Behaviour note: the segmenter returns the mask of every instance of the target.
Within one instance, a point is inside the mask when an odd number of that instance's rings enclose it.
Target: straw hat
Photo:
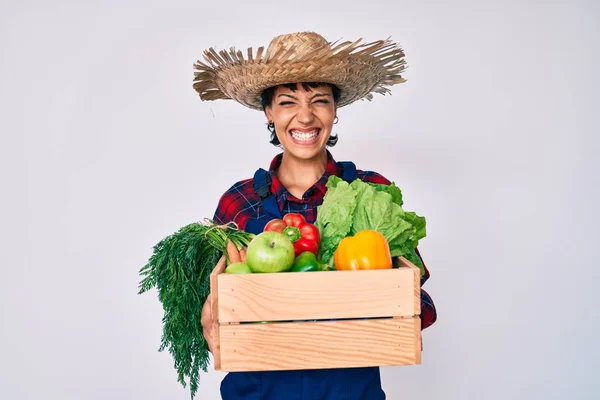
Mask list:
[[[252,48],[247,49],[247,59],[242,52],[232,47],[229,51],[223,50],[217,53],[213,48],[203,51],[206,63],[196,60],[193,86],[202,100],[232,99],[252,109],[262,110],[260,99],[261,93],[269,87],[287,83],[304,82],[322,82],[334,84],[341,90],[339,108],[361,99],[372,100],[372,93],[386,94],[390,92],[389,86],[406,81],[400,74],[405,68],[404,51],[397,45],[389,40],[383,40],[361,44],[362,38],[354,42],[329,43],[319,34],[312,32],[300,32],[275,36],[264,54],[262,45],[254,54]]]

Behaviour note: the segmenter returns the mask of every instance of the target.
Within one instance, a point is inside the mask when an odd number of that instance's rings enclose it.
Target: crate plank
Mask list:
[[[414,315],[421,315],[421,303],[420,296],[421,292],[420,277],[420,269],[412,263],[403,257],[397,257],[400,267],[408,268],[413,270],[414,276],[414,283],[415,281],[414,290],[414,294],[415,298],[414,305]]]
[[[218,299],[220,291],[218,287],[219,276],[224,273],[226,266],[226,261],[224,257],[222,257],[217,264],[213,269],[210,275],[211,297],[211,307],[212,321],[219,322],[219,314]]]
[[[218,312],[220,322],[277,321],[376,317],[409,316],[420,314],[420,301],[418,271],[406,265],[399,268],[380,270],[348,271],[327,271],[294,273],[288,272],[268,274],[218,274],[219,297]]]
[[[246,324],[224,324],[219,327],[220,353],[219,371],[254,371],[335,368],[375,366],[411,365],[420,363],[420,317],[407,318],[363,319],[356,320],[280,323]]]
[[[218,296],[219,292],[218,287],[218,275],[223,273],[226,267],[226,261],[224,257],[222,257],[213,270],[210,275],[211,292],[210,296],[211,318],[213,322],[213,327],[212,331],[213,339],[213,350],[215,369],[219,369],[221,357],[220,356],[219,324],[218,301]]]

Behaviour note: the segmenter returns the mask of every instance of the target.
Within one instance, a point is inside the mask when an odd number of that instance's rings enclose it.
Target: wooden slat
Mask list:
[[[222,274],[218,276],[219,298],[219,322],[276,321],[404,316],[413,317],[420,304],[420,297],[418,290],[419,281],[415,279],[414,268],[402,267],[388,270],[332,271],[293,273],[289,272],[268,274]]]
[[[411,365],[420,363],[420,343],[419,339],[420,329],[420,317],[399,318],[309,322],[220,325],[221,354],[220,371],[254,371],[335,368],[377,366]]]
[[[220,358],[219,320],[218,297],[218,278],[219,274],[222,274],[226,267],[226,260],[223,256],[214,268],[210,275],[211,297],[211,310],[213,325],[213,352],[215,369],[219,369],[221,357]]]
[[[212,316],[213,321],[219,321],[219,317],[218,296],[219,295],[218,284],[219,279],[218,278],[224,271],[226,267],[226,259],[223,256],[216,265],[210,275],[211,296],[212,302],[211,300]]]
[[[414,276],[414,283],[415,281],[414,290],[415,299],[414,306],[414,315],[421,315],[421,305],[420,294],[421,290],[420,281],[420,269],[415,265],[405,258],[403,257],[398,257],[399,261],[399,266],[407,268],[412,269]]]

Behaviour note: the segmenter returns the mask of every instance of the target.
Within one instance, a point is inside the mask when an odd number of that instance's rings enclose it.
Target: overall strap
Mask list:
[[[342,161],[338,163],[342,166],[342,179],[347,182],[350,183],[355,180],[357,179],[357,171],[356,167],[354,163],[350,161]]]
[[[271,187],[271,179],[269,173],[261,167],[255,171],[253,179],[253,191],[260,196],[262,205],[269,219],[276,218],[282,218],[282,215],[277,204],[275,195],[271,193],[270,189]],[[350,161],[343,161],[338,163],[342,166],[342,179],[349,183],[357,179],[357,170],[355,164]]]
[[[269,219],[276,218],[282,218],[282,216],[276,201],[276,196],[270,192],[271,180],[269,173],[260,167],[254,174],[253,183],[253,188],[256,194],[260,196],[262,205]]]
[[[271,195],[270,188],[271,184],[271,180],[270,176],[266,170],[259,168],[255,172],[253,179],[253,188],[254,192],[260,196],[261,200],[263,200]]]

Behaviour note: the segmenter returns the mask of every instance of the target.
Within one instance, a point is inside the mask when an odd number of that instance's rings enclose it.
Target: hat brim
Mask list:
[[[374,93],[387,94],[391,85],[406,82],[401,74],[406,68],[403,49],[389,40],[383,40],[361,45],[359,41],[328,44],[314,48],[300,58],[295,58],[291,48],[276,54],[263,54],[264,47],[258,48],[254,57],[252,48],[248,48],[247,59],[243,56],[242,52],[233,48],[228,51],[223,50],[218,53],[212,48],[205,51],[204,56],[207,63],[196,60],[193,87],[203,100],[232,99],[252,109],[262,110],[261,95],[265,89],[286,83],[309,82],[320,82],[334,84],[341,90],[338,106],[342,107],[361,99],[371,100]]]

